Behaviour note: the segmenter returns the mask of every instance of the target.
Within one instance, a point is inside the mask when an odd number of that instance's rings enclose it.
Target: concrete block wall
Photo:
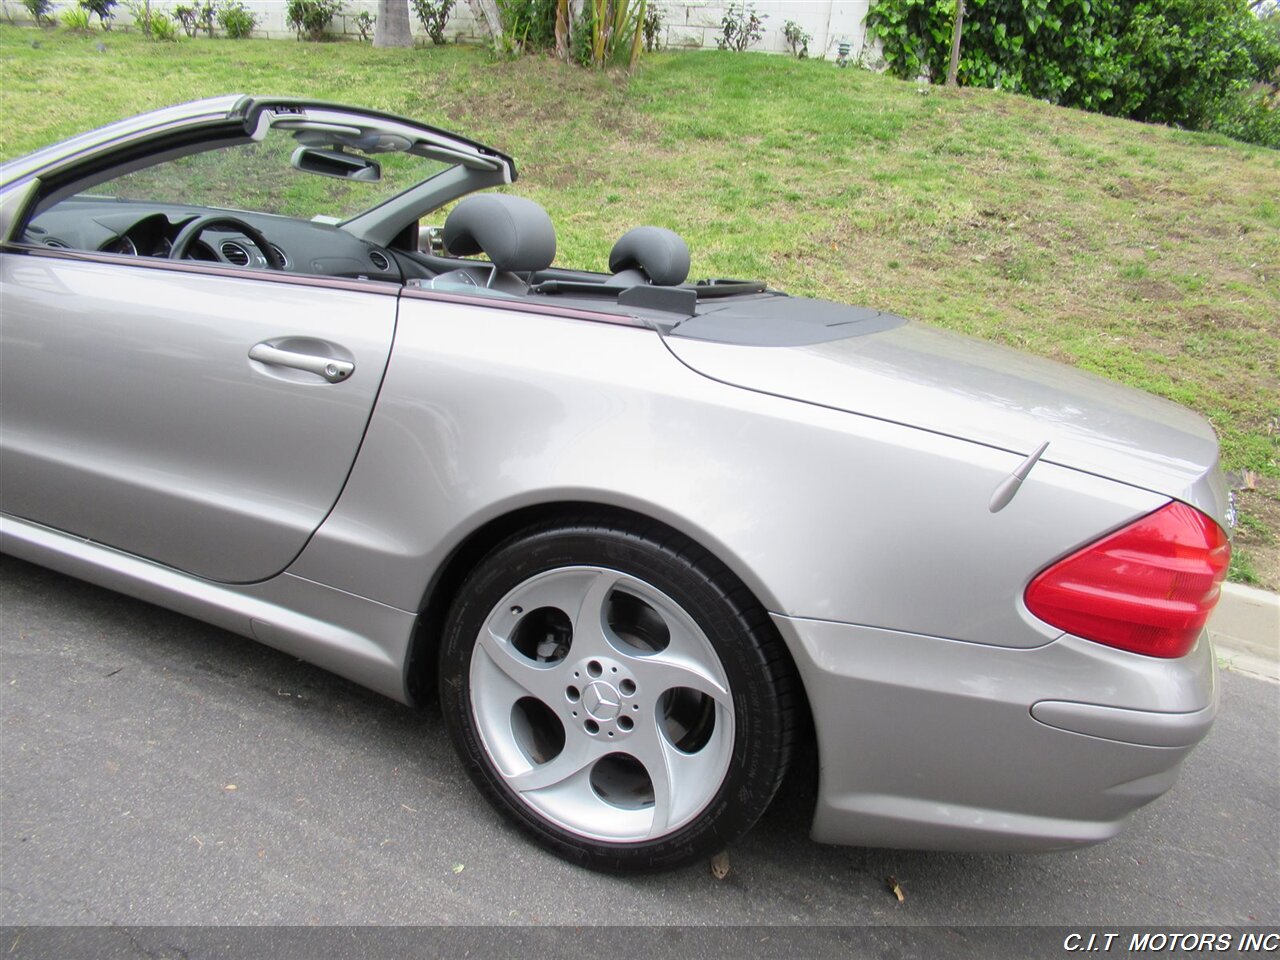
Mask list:
[[[852,57],[857,57],[864,44],[864,21],[870,0],[755,0],[754,9],[764,18],[762,39],[747,49],[765,52],[790,53],[783,31],[787,20],[794,21],[813,38],[809,43],[809,56],[816,58],[836,59],[839,42],[849,42]],[[688,3],[653,0],[664,16],[663,45],[669,48],[716,48],[716,39],[722,35],[721,20],[730,6],[741,16],[743,3],[708,2]]]
[[[763,37],[748,49],[755,51],[782,53],[790,52],[783,33],[786,21],[793,20],[813,37],[809,44],[810,57],[835,59],[840,42],[850,43],[851,55],[856,58],[864,47],[864,19],[870,0],[755,0],[754,7],[764,18]],[[730,5],[741,14],[743,2],[680,2],[676,0],[650,0],[663,13],[662,46],[674,49],[716,49],[716,38],[721,36],[721,19]],[[286,22],[286,0],[241,0],[259,18],[255,36],[289,40],[297,34]],[[464,42],[484,41],[485,32],[466,0],[457,0],[446,30],[451,38]],[[346,13],[335,19],[332,33],[359,36],[353,18],[362,10],[376,15],[377,0],[346,0]],[[19,0],[0,0],[0,15],[23,22],[29,18]],[[132,19],[123,1],[116,8],[118,25],[128,26]],[[153,8],[171,11],[181,0],[153,0]],[[52,7],[55,14],[77,5],[75,0],[56,0]],[[428,42],[415,18],[411,15],[412,32],[424,42]]]
[[[295,39],[297,33],[287,23],[287,0],[241,0],[243,6],[258,18],[253,36],[274,39]],[[466,0],[458,0],[449,20],[447,31],[451,38],[466,42],[482,40],[484,36],[483,30],[479,29]],[[330,33],[356,38],[360,35],[354,19],[362,10],[376,16],[377,0],[345,0],[345,13],[334,19]],[[29,21],[29,16],[19,0],[0,0],[0,16],[20,22]],[[193,6],[198,5],[199,0],[152,0],[152,9],[171,13],[175,7],[184,4]],[[115,23],[122,27],[130,27],[133,19],[124,0],[119,0],[115,11]],[[51,11],[55,16],[78,5],[77,0],[54,0]],[[411,11],[410,19],[413,32],[425,42],[429,42]],[[91,22],[97,27],[96,17]]]

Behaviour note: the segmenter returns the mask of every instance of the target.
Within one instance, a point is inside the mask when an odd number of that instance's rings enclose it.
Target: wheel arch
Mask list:
[[[720,561],[742,582],[756,602],[769,612],[770,600],[751,571],[743,571],[740,561],[729,550],[718,547],[704,531],[683,529],[667,520],[633,508],[585,500],[555,500],[512,509],[486,520],[464,536],[435,571],[427,587],[405,665],[405,686],[410,703],[422,702],[436,674],[436,656],[445,621],[454,597],[468,575],[489,552],[513,535],[532,525],[557,520],[580,522],[584,520],[623,523],[637,521],[658,525],[676,535],[682,536]],[[812,730],[812,717],[803,683],[797,670],[797,683],[801,692],[802,726]],[[795,654],[783,635],[782,640],[795,666]]]

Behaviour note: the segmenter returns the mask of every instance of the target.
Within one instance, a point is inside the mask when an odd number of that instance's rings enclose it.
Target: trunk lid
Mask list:
[[[1218,449],[1215,433],[1203,418],[1179,405],[1065,365],[947,331],[908,321],[896,325],[849,323],[850,336],[802,345],[764,346],[667,336],[666,343],[678,359],[700,374],[725,383],[968,440],[1026,456],[1048,440],[1044,461],[1106,477],[1191,503],[1225,526],[1227,494],[1217,463]],[[788,309],[813,301],[789,298]],[[870,312],[847,308],[865,318]]]

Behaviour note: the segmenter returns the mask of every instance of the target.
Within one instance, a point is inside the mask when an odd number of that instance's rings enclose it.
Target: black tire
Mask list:
[[[447,619],[439,657],[440,696],[446,727],[468,774],[493,805],[542,845],[572,862],[595,869],[635,872],[669,869],[718,852],[747,832],[767,808],[785,775],[796,737],[798,681],[789,654],[765,611],[741,582],[711,554],[663,525],[642,521],[624,523],[581,517],[572,521],[535,525],[504,541],[481,560],[460,588]],[[617,571],[657,589],[689,616],[711,646],[727,681],[728,696],[703,697],[702,716],[731,704],[732,745],[723,739],[718,771],[728,764],[718,786],[701,784],[695,789],[713,791],[702,809],[669,831],[637,841],[613,841],[587,835],[543,814],[514,790],[486,748],[472,690],[472,660],[482,628],[502,614],[497,605],[532,578],[570,576],[578,566]],[[674,702],[670,693],[651,712],[671,745],[670,719],[661,711]],[[621,586],[609,593],[605,613],[632,601]],[[655,809],[650,830],[666,829]],[[676,807],[675,786],[667,794],[669,811]],[[586,736],[574,727],[560,738],[563,751],[566,736]],[[566,665],[574,648],[570,639],[563,657]],[[482,705],[498,695],[478,692]],[[651,793],[655,799],[660,788],[652,780]]]

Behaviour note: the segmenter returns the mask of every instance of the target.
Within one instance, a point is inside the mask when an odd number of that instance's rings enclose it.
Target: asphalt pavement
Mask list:
[[[1224,672],[1220,718],[1170,794],[1138,813],[1120,838],[1095,848],[1049,855],[981,856],[826,847],[806,836],[813,795],[811,764],[792,777],[764,821],[729,852],[731,873],[718,881],[705,863],[658,876],[616,877],[582,871],[532,846],[484,804],[455,763],[435,703],[413,711],[251,641],[10,558],[0,561],[0,924],[229,925],[233,924],[816,925],[840,924],[1275,925],[1280,914],[1280,684]],[[897,879],[901,902],[888,889],[886,877]]]

